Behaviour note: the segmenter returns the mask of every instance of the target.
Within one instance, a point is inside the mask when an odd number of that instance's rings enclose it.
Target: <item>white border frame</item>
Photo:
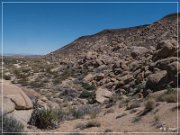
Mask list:
[[[138,4],[136,3],[141,4],[176,4],[177,6],[177,48],[178,48],[179,36],[178,37],[179,29],[178,18],[179,6],[179,2],[162,2],[159,1],[155,2],[1,2],[2,14],[2,19],[1,17],[2,25],[2,34],[1,39],[2,37],[2,43],[1,47],[2,51],[1,54],[2,52],[1,66],[2,64],[2,79],[3,77],[3,43],[3,31],[4,33],[3,26],[4,26],[3,21],[3,4],[7,3],[12,4],[16,3],[21,4],[54,4],[58,3],[56,4]],[[3,78],[2,80],[1,90],[2,96],[1,95],[2,101],[2,112],[1,116],[2,122],[2,134],[5,133],[14,134],[23,133],[28,134],[35,133],[46,134],[44,133],[53,134],[58,134],[77,133],[90,133],[94,134],[101,133],[105,133],[103,132],[3,132]],[[148,134],[150,133],[155,134],[164,134],[168,133],[172,134],[176,133],[178,134],[180,132],[178,126],[179,128],[179,113],[178,115],[179,110],[177,109],[177,132],[135,132],[131,131],[125,132],[110,132],[110,134],[126,134],[124,133],[130,134],[139,134],[137,133]],[[179,90],[177,90],[177,106],[178,108],[179,102],[178,104],[179,96],[178,98],[179,92]],[[178,68],[178,49],[177,50],[177,70]],[[179,88],[178,85],[178,72],[177,75],[177,89]]]

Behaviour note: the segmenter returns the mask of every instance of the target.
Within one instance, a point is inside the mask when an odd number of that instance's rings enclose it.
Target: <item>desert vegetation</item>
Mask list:
[[[179,70],[176,65],[179,65],[179,58],[177,58],[178,49],[176,40],[178,35],[175,27],[177,22],[174,16],[170,18],[164,18],[150,25],[135,27],[128,29],[106,30],[91,36],[81,37],[67,47],[60,49],[41,57],[4,57],[3,66],[3,78],[6,84],[11,85],[13,89],[22,89],[22,93],[12,99],[12,95],[8,97],[8,94],[3,98],[9,106],[9,113],[17,113],[25,110],[25,116],[29,118],[25,126],[27,131],[68,131],[78,135],[82,131],[89,131],[102,132],[105,134],[109,132],[118,132],[139,131],[140,128],[145,131],[161,131],[166,132],[170,131],[177,132],[178,129],[174,126],[176,123],[177,108],[177,100],[179,88],[177,88],[178,84],[178,80]],[[15,131],[19,132],[23,131],[23,127],[18,121],[11,119],[5,117],[4,126],[6,131]],[[4,85],[6,89],[10,89],[9,86]],[[12,94],[17,95],[17,91]],[[83,48],[82,50],[76,48]],[[0,72],[2,74],[2,69]]]

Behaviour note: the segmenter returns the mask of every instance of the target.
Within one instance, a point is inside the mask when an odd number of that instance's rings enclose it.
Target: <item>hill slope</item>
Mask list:
[[[148,48],[151,46],[156,46],[158,42],[164,39],[169,39],[173,38],[176,39],[177,37],[177,14],[173,14],[166,16],[160,20],[152,24],[128,28],[119,29],[115,29],[105,30],[93,35],[83,36],[77,39],[73,42],[47,55],[49,57],[53,59],[60,58],[60,60],[67,58],[75,59],[75,57],[79,57],[79,55],[86,53],[89,51],[95,51],[103,53],[102,50],[105,52],[108,51],[110,53],[115,51],[120,53],[125,50],[119,50],[122,44],[128,47],[133,46],[144,46]],[[129,52],[128,49],[127,52]]]

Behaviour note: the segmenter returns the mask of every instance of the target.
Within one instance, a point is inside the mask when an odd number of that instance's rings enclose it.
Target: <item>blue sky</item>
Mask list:
[[[160,19],[164,16],[168,14],[176,12],[176,4],[32,4],[4,3],[4,15],[3,21],[4,25],[3,27],[4,33],[3,32],[4,40],[4,53],[25,54],[46,54],[57,49],[62,47],[67,44],[71,42],[80,36],[93,34],[105,29],[122,28],[152,23]]]

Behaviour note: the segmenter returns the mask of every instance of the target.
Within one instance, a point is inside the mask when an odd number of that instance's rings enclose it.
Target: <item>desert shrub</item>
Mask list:
[[[95,92],[94,91],[90,92],[86,90],[83,90],[80,95],[79,98],[84,98],[88,100],[88,103],[92,104],[96,103],[95,96]]]
[[[123,97],[118,104],[119,104],[118,107],[121,108],[126,106],[126,108],[127,108],[130,101],[130,99],[128,98],[123,99]]]
[[[20,73],[21,73],[18,69],[14,69],[13,71],[14,75],[18,78],[19,75],[20,77]]]
[[[166,93],[169,94],[175,91],[174,90],[169,84],[166,89],[167,89]]]
[[[115,94],[113,94],[109,99],[109,103],[114,105],[117,101],[121,99],[121,97],[119,95]]]
[[[91,99],[95,98],[95,93],[94,92],[90,92],[86,90],[83,90],[80,95],[79,97],[82,98],[86,98]]]
[[[149,99],[145,102],[144,106],[145,104],[145,110],[149,110],[149,111],[155,108],[156,103],[154,99]]]
[[[60,84],[62,81],[61,79],[57,77],[58,78],[54,78],[52,82],[53,82],[54,85]]]
[[[57,113],[55,113],[57,116],[59,122],[65,120],[67,118],[68,114],[68,113],[62,110],[59,109],[54,111]]]
[[[26,86],[30,83],[28,83],[28,79],[26,77],[25,79],[21,79],[17,80],[17,83],[21,84],[22,86]]]
[[[19,79],[28,77],[30,74],[30,72],[28,72],[32,69],[27,68],[23,68],[25,67],[21,68],[15,69],[17,68],[13,69],[13,74]]]
[[[72,116],[76,118],[81,118],[85,115],[90,113],[90,111],[88,107],[89,106],[83,106],[76,109],[74,108],[70,111],[72,111]]]
[[[26,73],[28,72],[32,69],[24,67],[18,70],[22,70],[20,71]]]
[[[93,108],[91,112],[90,111],[89,115],[91,119],[95,119],[100,112],[100,108],[96,107],[97,108]]]
[[[5,75],[2,77],[6,80],[11,80],[11,76],[9,75]]]
[[[96,115],[100,112],[100,108],[96,107],[94,107],[87,105],[83,105],[85,106],[82,106],[78,108],[73,108],[70,110],[73,117],[77,118],[81,118],[86,115],[87,115],[87,114],[91,116],[91,118],[96,117]]]
[[[37,65],[33,65],[32,68],[34,73],[37,73],[45,71],[44,70],[44,68],[41,68]]]
[[[48,109],[47,110],[45,109],[41,109],[43,110],[38,110],[36,114],[34,116],[36,120],[35,121],[35,126],[41,129],[53,129],[58,127],[58,124],[63,117],[64,116],[63,113],[56,110],[52,110]]]
[[[86,90],[92,90],[96,89],[95,85],[91,85],[87,83],[82,83],[81,86]]]
[[[160,119],[158,115],[155,115],[154,118],[155,123],[156,122],[160,121]]]
[[[52,70],[53,66],[52,65],[48,65],[50,66],[47,66],[45,70],[46,70],[46,73],[52,74],[53,73]]]
[[[75,73],[76,72],[71,69],[65,69],[64,72],[59,76],[61,76],[61,80],[64,80],[70,77],[73,77]]]
[[[11,117],[4,116],[3,119],[3,132],[19,132],[23,132],[24,127],[23,124]],[[12,133],[5,133],[5,135],[9,135]],[[23,135],[20,133],[19,133],[19,135]]]
[[[59,94],[59,97],[63,97],[65,100],[70,101],[79,96],[79,95],[78,91],[70,88],[62,88],[59,90],[63,91]]]
[[[44,83],[42,82],[33,81],[28,84],[33,88],[39,88],[44,86]]]

